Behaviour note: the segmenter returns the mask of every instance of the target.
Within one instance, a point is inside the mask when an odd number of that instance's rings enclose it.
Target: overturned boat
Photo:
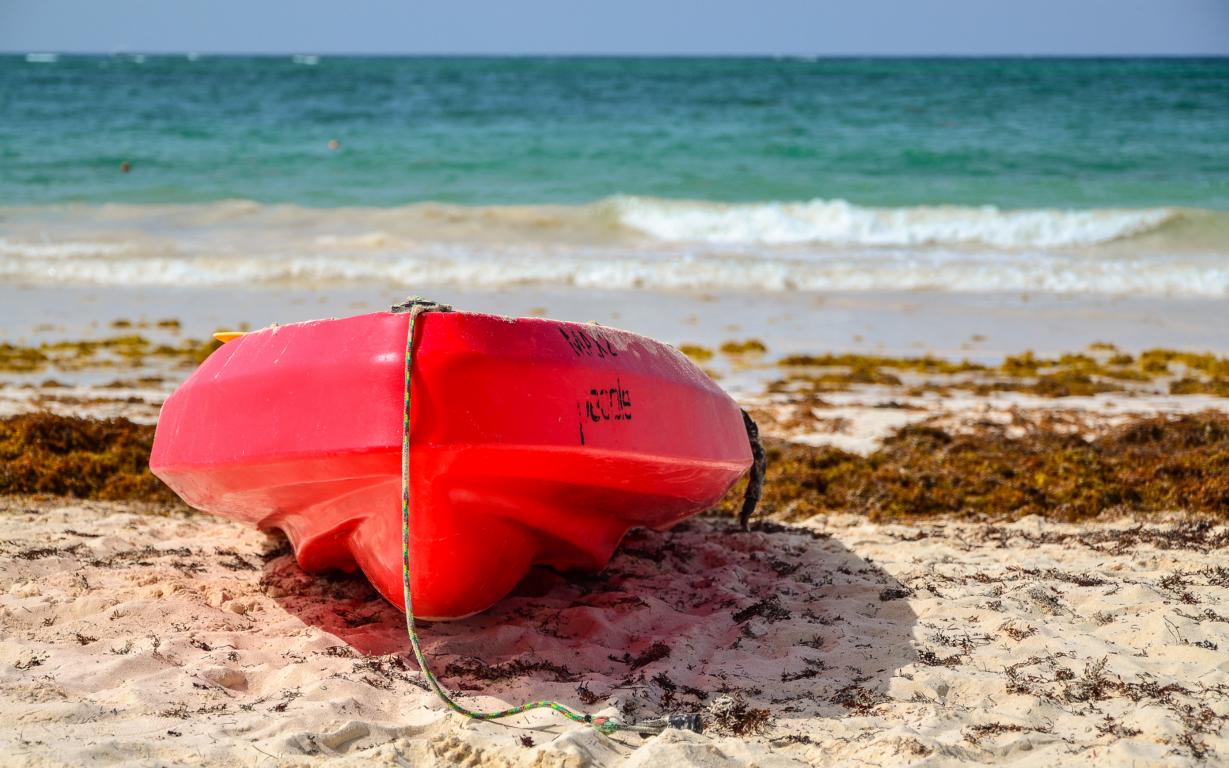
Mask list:
[[[622,536],[632,527],[666,528],[718,501],[753,463],[747,424],[734,401],[688,359],[671,347],[636,334],[593,325],[462,312],[430,312],[417,318],[395,311],[278,326],[240,335],[221,346],[164,402],[149,465],[188,505],[288,535],[300,565],[309,572],[360,569],[383,596],[402,609],[402,440],[408,437],[409,557],[414,615],[423,618],[457,618],[483,610],[508,593],[533,565],[599,570],[608,562]]]

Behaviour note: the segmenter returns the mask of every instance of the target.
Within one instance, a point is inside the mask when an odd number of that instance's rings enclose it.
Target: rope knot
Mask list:
[[[393,305],[389,308],[391,313],[404,313],[411,312],[417,314],[433,311],[440,312],[450,312],[454,310],[450,305],[441,303],[418,295],[408,297],[401,302]]]

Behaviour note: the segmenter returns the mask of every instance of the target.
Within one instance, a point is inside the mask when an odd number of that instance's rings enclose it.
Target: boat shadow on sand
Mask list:
[[[486,612],[457,621],[418,624],[424,648],[442,682],[458,693],[490,695],[511,703],[549,697],[594,709],[611,703],[632,718],[708,710],[721,698],[727,728],[741,734],[764,730],[771,713],[779,721],[797,717],[862,715],[885,699],[889,682],[898,669],[918,659],[912,638],[916,616],[905,599],[909,591],[881,568],[862,558],[824,532],[763,522],[743,533],[724,520],[700,518],[663,533],[636,529],[625,538],[611,564],[600,574],[559,573],[536,568],[511,595]],[[360,574],[303,574],[287,548],[266,562],[261,585],[285,610],[344,642],[329,652],[358,658],[363,680],[385,690],[408,683],[421,685],[410,652],[402,613],[380,598]]]

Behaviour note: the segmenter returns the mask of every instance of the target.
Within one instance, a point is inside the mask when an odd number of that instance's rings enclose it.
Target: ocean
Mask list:
[[[607,290],[808,292],[843,291],[1017,292],[1208,298],[1229,296],[1229,60],[1099,59],[382,58],[376,57],[0,56],[0,279],[10,284],[219,287],[362,285],[507,289],[525,285]]]

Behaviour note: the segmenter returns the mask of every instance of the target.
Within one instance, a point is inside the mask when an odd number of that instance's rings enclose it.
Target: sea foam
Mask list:
[[[1113,209],[1075,210],[1045,209],[1006,211],[993,207],[928,206],[896,208],[862,207],[840,200],[815,200],[803,202],[725,204],[626,197],[610,201],[622,224],[661,240],[715,243],[752,243],[775,244],[816,243],[843,245],[898,246],[975,244],[999,248],[1084,246],[1109,242],[1153,230],[1180,216],[1178,209],[1117,210]]]

